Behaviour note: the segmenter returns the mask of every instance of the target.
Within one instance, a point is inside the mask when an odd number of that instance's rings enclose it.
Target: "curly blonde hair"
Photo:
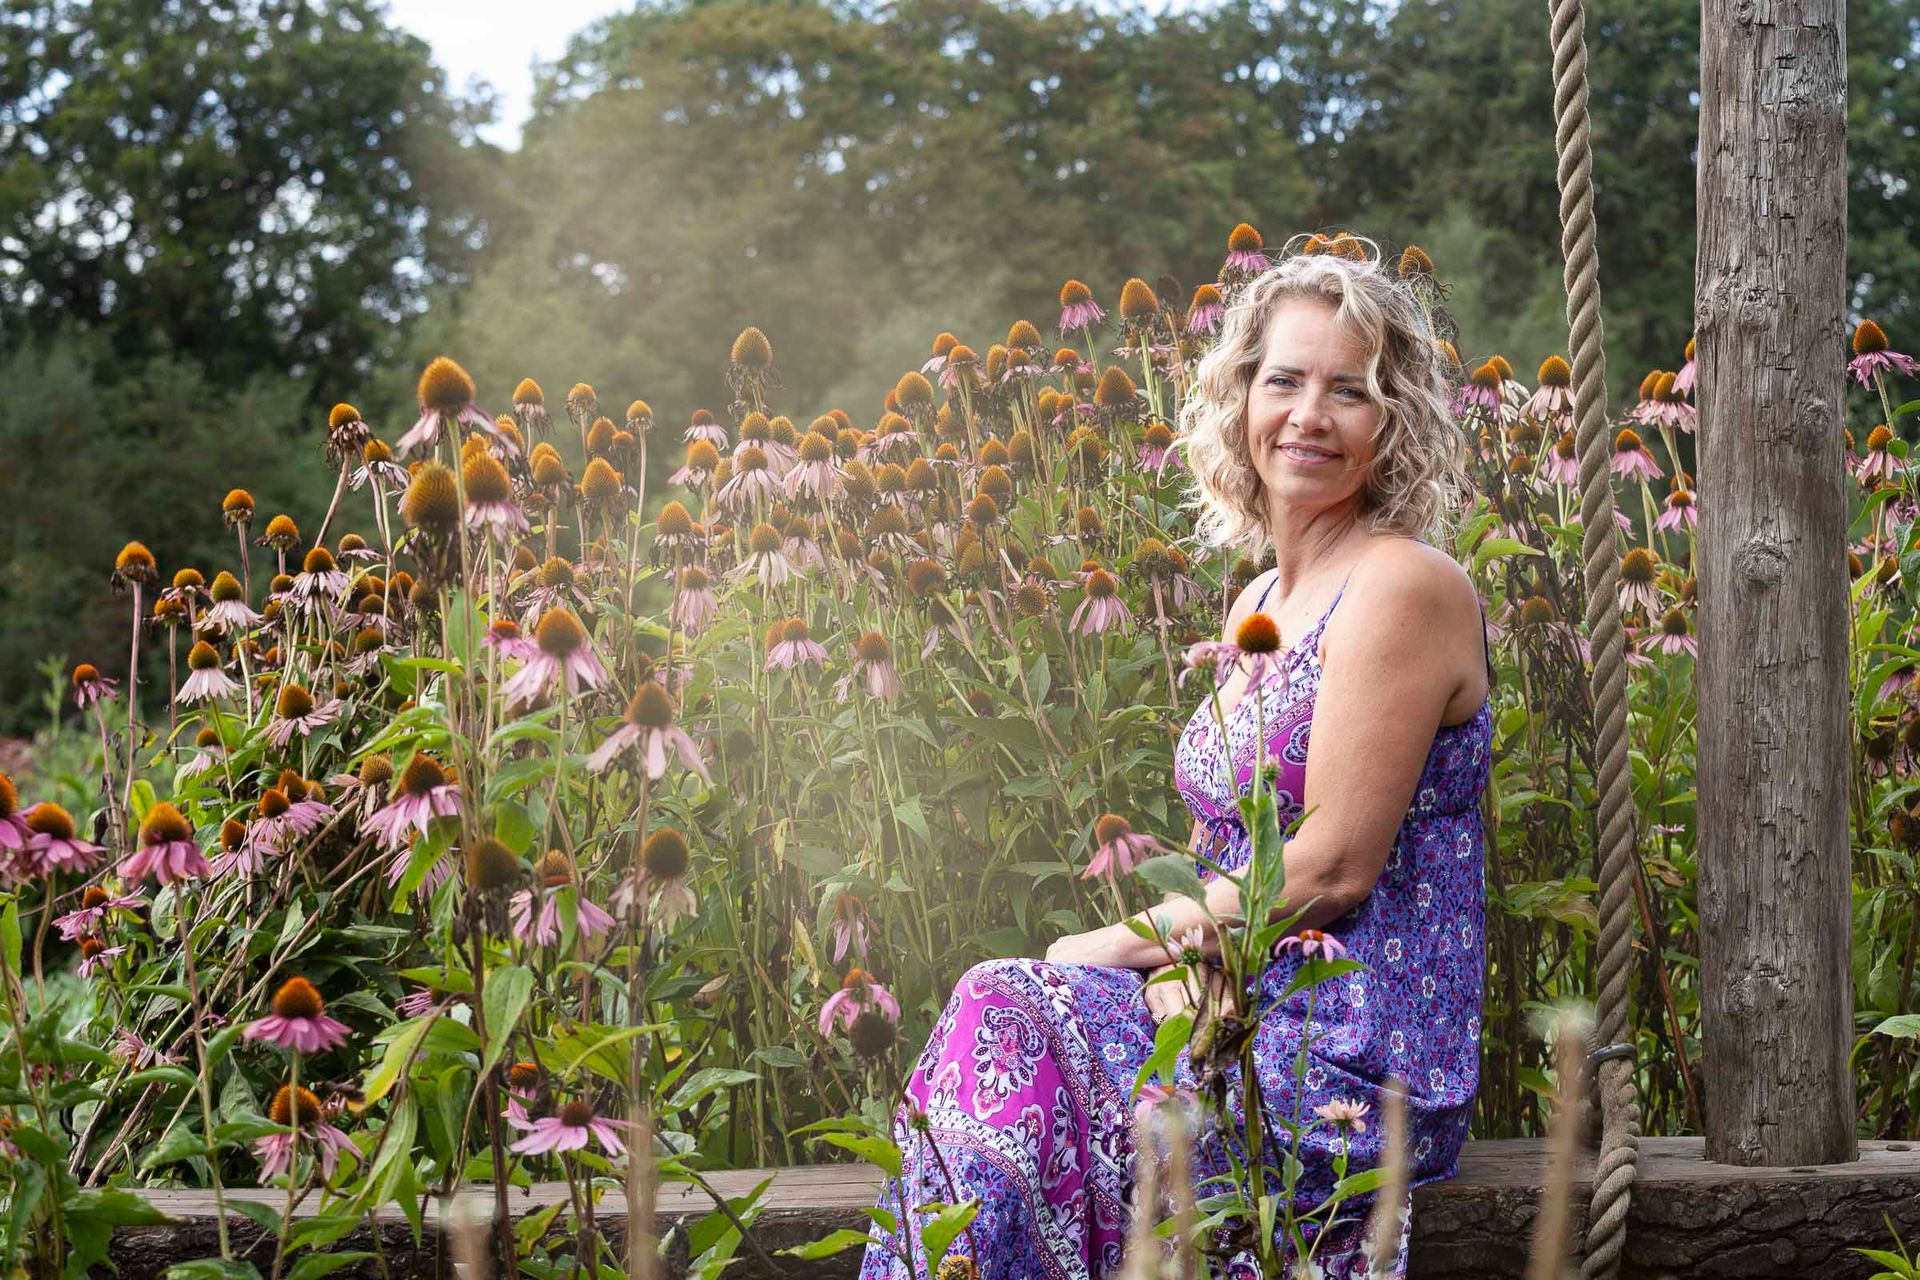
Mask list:
[[[1335,305],[1337,321],[1369,342],[1372,354],[1365,372],[1367,390],[1383,411],[1374,439],[1376,453],[1362,498],[1364,517],[1373,530],[1431,539],[1443,535],[1465,489],[1462,434],[1449,408],[1450,366],[1438,343],[1429,308],[1413,284],[1396,277],[1381,261],[1378,246],[1363,237],[1344,235],[1331,244],[1322,237],[1295,237],[1267,270],[1234,291],[1216,344],[1200,359],[1192,391],[1180,411],[1179,443],[1197,483],[1184,505],[1198,509],[1197,534],[1208,545],[1235,549],[1259,561],[1270,545],[1262,482],[1249,456],[1246,418],[1249,389],[1263,355],[1267,325],[1279,303],[1290,298],[1315,298]]]

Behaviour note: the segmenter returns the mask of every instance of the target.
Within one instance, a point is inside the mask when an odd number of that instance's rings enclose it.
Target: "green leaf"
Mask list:
[[[921,1228],[921,1239],[927,1254],[929,1273],[937,1273],[941,1262],[954,1240],[966,1229],[978,1212],[979,1204],[977,1200],[969,1199],[958,1204],[944,1206]]]
[[[18,898],[9,897],[4,908],[0,910],[0,972],[19,974],[22,957],[23,938],[19,921]]]
[[[21,1151],[32,1160],[51,1166],[61,1162],[64,1154],[60,1145],[51,1137],[37,1129],[29,1126],[21,1126],[8,1131],[8,1136]]]
[[[350,1251],[337,1253],[319,1254],[309,1254],[300,1258],[287,1274],[289,1280],[317,1280],[335,1271],[375,1257],[374,1253],[361,1251]]]
[[[261,1273],[255,1265],[249,1262],[227,1261],[217,1258],[206,1258],[171,1266],[163,1274],[165,1280],[261,1280]]]
[[[533,971],[522,966],[507,966],[488,975],[484,990],[483,1001],[487,1034],[479,1073],[483,1079],[505,1053],[513,1033],[531,998],[534,982]]]
[[[1184,854],[1167,854],[1148,859],[1135,867],[1135,874],[1160,891],[1204,901],[1205,889],[1199,879],[1191,858]]]
[[[175,1221],[133,1191],[115,1188],[80,1191],[67,1202],[64,1210],[70,1217],[87,1219],[94,1223],[110,1227],[163,1224]]]
[[[1869,1034],[1881,1035],[1898,1039],[1909,1039],[1920,1038],[1920,1014],[1902,1014],[1888,1017],[1872,1028]]]
[[[362,1088],[368,1106],[378,1102],[399,1079],[414,1051],[427,1031],[440,1015],[434,1012],[402,1024],[387,1045],[381,1061],[367,1077]]]
[[[899,1147],[890,1138],[842,1133],[828,1133],[821,1136],[822,1141],[848,1151],[874,1165],[890,1177],[898,1178],[902,1170],[902,1157]]]
[[[27,1239],[32,1220],[46,1189],[46,1170],[41,1163],[26,1162],[14,1170],[9,1205],[7,1240],[11,1242],[23,1242]]]
[[[185,1158],[206,1153],[206,1144],[199,1133],[183,1124],[168,1131],[161,1140],[143,1154],[139,1162],[139,1168],[143,1171],[148,1171]]]
[[[1475,572],[1481,571],[1494,559],[1517,555],[1541,556],[1545,553],[1515,539],[1501,537],[1487,538],[1475,549],[1473,560],[1473,568]]]
[[[1158,1074],[1172,1080],[1179,1053],[1190,1042],[1194,1016],[1190,1010],[1181,1010],[1168,1016],[1156,1029],[1154,1050],[1137,1072],[1133,1093],[1136,1097],[1143,1086]]]
[[[918,796],[913,796],[893,805],[893,814],[897,819],[905,824],[925,841],[930,844],[932,839]]]
[[[760,1078],[754,1072],[730,1068],[708,1067],[694,1073],[676,1093],[668,1104],[669,1110],[680,1111],[688,1109],[707,1096],[720,1090],[750,1083]]]
[[[851,1248],[864,1246],[869,1240],[868,1232],[856,1229],[841,1228],[818,1240],[778,1250],[779,1255],[809,1260],[832,1256]]]

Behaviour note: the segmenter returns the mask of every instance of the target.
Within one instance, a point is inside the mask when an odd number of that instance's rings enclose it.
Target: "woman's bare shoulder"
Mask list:
[[[1415,539],[1395,534],[1376,537],[1353,569],[1348,595],[1354,598],[1353,615],[1413,615],[1437,627],[1466,623],[1479,617],[1479,601],[1471,579],[1464,568],[1447,552]]]

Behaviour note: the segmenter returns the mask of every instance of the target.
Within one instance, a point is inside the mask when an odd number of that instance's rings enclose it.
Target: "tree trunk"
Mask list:
[[[1843,459],[1846,189],[1845,0],[1703,0],[1696,305],[1700,453],[1698,821],[1707,1158],[1740,1165],[1824,1164],[1855,1158],[1849,842],[1846,519]]]

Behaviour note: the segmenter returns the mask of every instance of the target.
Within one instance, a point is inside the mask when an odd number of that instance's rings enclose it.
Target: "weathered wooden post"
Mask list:
[[[1855,1159],[1855,1090],[1848,1064],[1852,1027],[1849,828],[1847,811],[1848,619],[1842,426],[1846,271],[1845,0],[1703,0],[1696,304],[1701,490],[1698,814],[1707,1158],[1742,1165],[1829,1164]]]

